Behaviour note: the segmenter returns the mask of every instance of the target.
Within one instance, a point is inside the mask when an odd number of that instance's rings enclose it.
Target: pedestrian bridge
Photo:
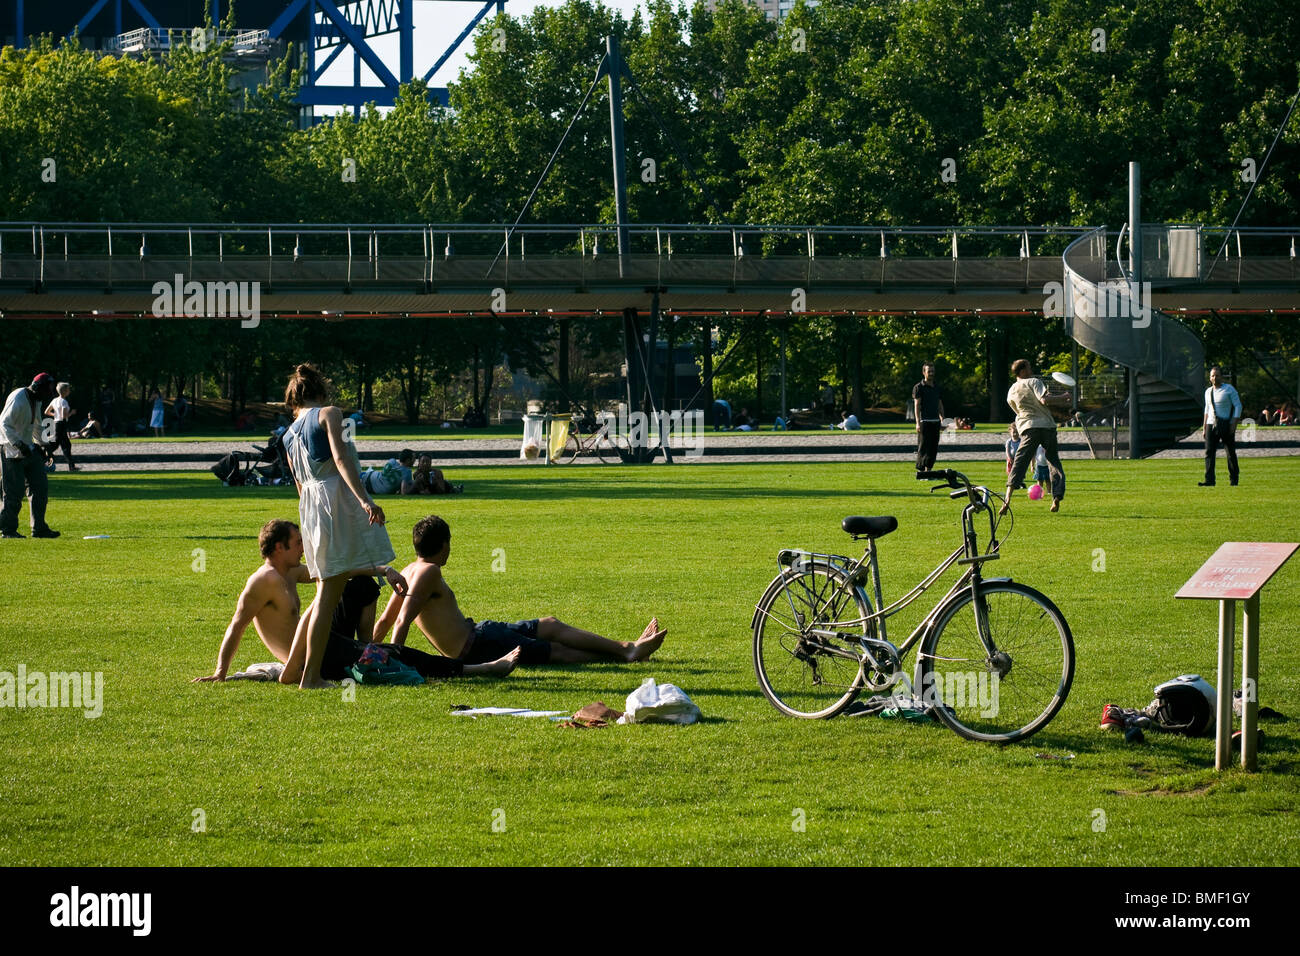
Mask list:
[[[236,317],[252,329],[264,318],[468,317],[493,315],[623,315],[629,348],[640,343],[636,314],[702,316],[723,313],[823,314],[960,313],[1061,315],[1076,342],[1131,371],[1130,415],[1139,457],[1167,447],[1198,424],[1205,352],[1197,336],[1170,313],[1221,310],[1300,314],[1300,227],[1227,229],[1194,225],[1142,225],[1141,285],[1133,284],[1121,252],[1122,235],[1100,227],[867,227],[641,225],[624,227],[622,255],[615,225],[437,225],[77,223],[0,222],[0,318]]]
[[[261,316],[330,317],[509,313],[592,314],[632,308],[680,313],[769,311],[778,313],[1049,312],[1052,283],[1066,283],[1063,254],[1069,245],[1087,237],[1090,277],[1121,278],[1114,231],[1070,227],[861,227],[638,225],[627,227],[625,254],[618,255],[616,225],[505,225],[68,223],[0,222],[0,313],[7,317],[148,316],[158,313],[157,283],[256,283]],[[1281,312],[1300,310],[1300,228],[1272,229],[1145,225],[1143,279],[1150,281],[1153,307],[1166,311],[1219,309]],[[178,305],[171,314],[193,315]]]

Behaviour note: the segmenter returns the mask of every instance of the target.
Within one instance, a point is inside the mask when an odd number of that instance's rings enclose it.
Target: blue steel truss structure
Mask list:
[[[365,103],[392,106],[400,85],[420,75],[427,83],[487,16],[504,11],[506,0],[282,0],[275,2],[240,0],[234,5],[239,31],[264,31],[271,43],[295,43],[303,51],[305,75],[299,101],[308,108],[348,107],[358,114]],[[124,44],[121,37],[147,30],[160,39],[143,49],[164,49],[171,35],[187,35],[204,21],[205,0],[78,0],[72,3],[49,4],[30,0],[0,0],[0,39],[23,48],[34,34],[80,35],[83,43],[115,53],[140,50],[140,43]],[[473,9],[462,31],[432,65],[417,74],[414,51],[414,10],[416,2]],[[348,54],[353,60],[352,83],[325,83],[326,72]],[[371,43],[375,37],[398,35],[397,63],[387,62]],[[218,23],[231,7],[231,0],[210,0],[213,20]],[[439,102],[447,103],[447,88],[437,86],[429,91]],[[363,64],[380,84],[363,85]]]

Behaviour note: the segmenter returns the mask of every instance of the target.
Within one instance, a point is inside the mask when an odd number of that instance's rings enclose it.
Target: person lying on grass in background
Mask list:
[[[400,491],[401,495],[424,494],[454,494],[463,492],[463,485],[453,485],[446,480],[441,470],[433,467],[431,457],[427,454],[421,454],[418,459],[410,478],[402,482]]]
[[[470,666],[521,650],[520,666],[601,661],[636,662],[646,660],[662,645],[667,633],[654,617],[636,641],[617,641],[573,627],[551,617],[508,623],[487,620],[476,623],[464,616],[442,574],[450,552],[450,530],[446,522],[438,516],[427,516],[413,527],[413,543],[418,559],[402,570],[409,589],[405,597],[394,592],[371,636],[378,643],[393,629],[393,645],[403,646],[413,622],[442,655]]]
[[[415,460],[414,452],[409,449],[402,449],[396,458],[390,458],[380,469],[368,469],[360,473],[362,484],[368,493],[382,495],[397,494],[413,476],[412,466]]]
[[[289,658],[302,611],[296,585],[310,582],[306,566],[301,563],[304,548],[297,524],[283,520],[272,520],[263,526],[258,540],[264,563],[247,580],[221,644],[214,674],[194,679],[199,682],[225,681],[245,630],[252,623],[263,643],[276,659],[285,664],[285,675],[293,668]],[[349,581],[334,614],[322,666],[322,678],[340,681],[360,658],[374,626],[378,586],[370,576],[355,576]],[[518,664],[519,653],[506,654],[493,661],[467,666],[411,648],[387,646],[390,655],[428,678],[486,675],[505,676]],[[281,682],[297,682],[302,666],[301,659],[296,664],[297,675],[282,676]],[[392,580],[398,576],[392,568],[375,569]]]

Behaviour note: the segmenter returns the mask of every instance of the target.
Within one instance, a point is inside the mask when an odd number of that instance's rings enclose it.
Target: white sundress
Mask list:
[[[319,422],[319,409],[314,407],[302,411],[284,434],[283,441],[294,476],[300,487],[300,529],[303,541],[305,561],[311,576],[320,579],[392,562],[396,555],[383,525],[369,523],[367,514],[343,480],[332,457],[328,456],[322,461],[314,460],[308,448],[307,434],[318,429],[320,442],[328,449],[328,438]],[[348,452],[359,469],[359,460],[354,443],[348,442]]]

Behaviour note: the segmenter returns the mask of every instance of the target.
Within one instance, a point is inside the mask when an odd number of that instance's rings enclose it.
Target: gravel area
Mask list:
[[[914,459],[915,439],[910,433],[781,433],[777,432],[729,433],[704,431],[701,455],[684,448],[676,451],[674,461],[690,464],[849,462],[906,462]],[[124,441],[73,443],[74,459],[88,471],[205,471],[228,451],[252,452],[255,439],[243,442],[235,439],[186,442]],[[408,446],[431,452],[437,466],[450,469],[462,466],[502,465],[539,467],[538,463],[519,458],[520,439],[486,439],[429,440],[419,443],[362,438],[356,443],[364,464],[382,461]],[[1004,437],[994,433],[961,432],[940,441],[939,461],[1001,460]],[[1267,457],[1300,455],[1300,430],[1294,439],[1271,438],[1268,446],[1241,442],[1237,448],[1240,457]],[[1201,458],[1204,451],[1198,436],[1189,436],[1154,458]],[[1068,431],[1062,433],[1062,459],[1086,459],[1090,456],[1078,432]],[[60,457],[57,471],[65,470]]]

